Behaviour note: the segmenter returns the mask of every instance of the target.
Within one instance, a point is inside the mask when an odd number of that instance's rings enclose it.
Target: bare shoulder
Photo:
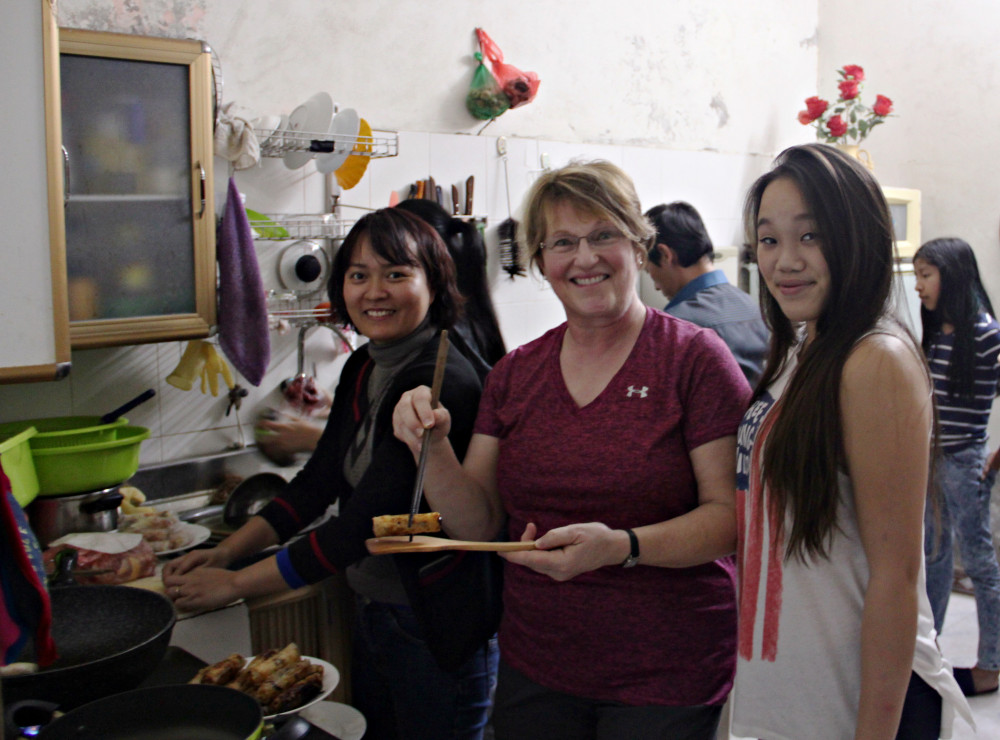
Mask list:
[[[842,378],[842,393],[848,398],[852,397],[861,399],[876,396],[896,395],[913,398],[925,398],[930,392],[929,374],[918,348],[904,337],[888,333],[874,333],[861,339],[852,350],[845,363]]]

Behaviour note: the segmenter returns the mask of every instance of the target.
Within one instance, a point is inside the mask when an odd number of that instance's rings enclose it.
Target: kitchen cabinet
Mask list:
[[[52,4],[47,0],[34,0],[5,5],[0,34],[0,123],[7,139],[0,189],[0,251],[4,265],[0,275],[0,383],[52,380],[65,376],[69,369],[70,353],[66,290],[59,85],[59,59],[58,34]]]
[[[213,182],[213,76],[210,49],[200,41],[157,38],[62,28],[60,32],[60,69],[65,179],[66,261],[71,345],[77,348],[130,344],[207,336],[215,320],[215,230]]]

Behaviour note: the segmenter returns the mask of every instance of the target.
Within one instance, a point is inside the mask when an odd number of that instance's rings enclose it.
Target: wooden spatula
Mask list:
[[[457,540],[421,535],[408,536],[402,535],[367,539],[366,546],[371,555],[394,554],[412,552],[429,552],[451,550],[490,551],[505,552],[530,550],[535,549],[534,541],[514,542],[490,542]]]

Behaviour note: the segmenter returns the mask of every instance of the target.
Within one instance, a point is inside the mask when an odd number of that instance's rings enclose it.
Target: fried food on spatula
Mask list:
[[[413,525],[409,527],[409,514],[393,515],[386,515],[373,517],[373,531],[375,537],[393,536],[430,533],[441,531],[441,515],[437,512],[414,514]]]

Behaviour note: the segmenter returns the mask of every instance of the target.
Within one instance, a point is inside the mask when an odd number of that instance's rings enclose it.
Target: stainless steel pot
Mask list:
[[[107,489],[76,494],[42,497],[35,499],[27,508],[29,522],[42,548],[48,547],[50,543],[66,534],[78,532],[107,532],[116,529],[118,521],[118,510],[123,498],[118,485]]]

